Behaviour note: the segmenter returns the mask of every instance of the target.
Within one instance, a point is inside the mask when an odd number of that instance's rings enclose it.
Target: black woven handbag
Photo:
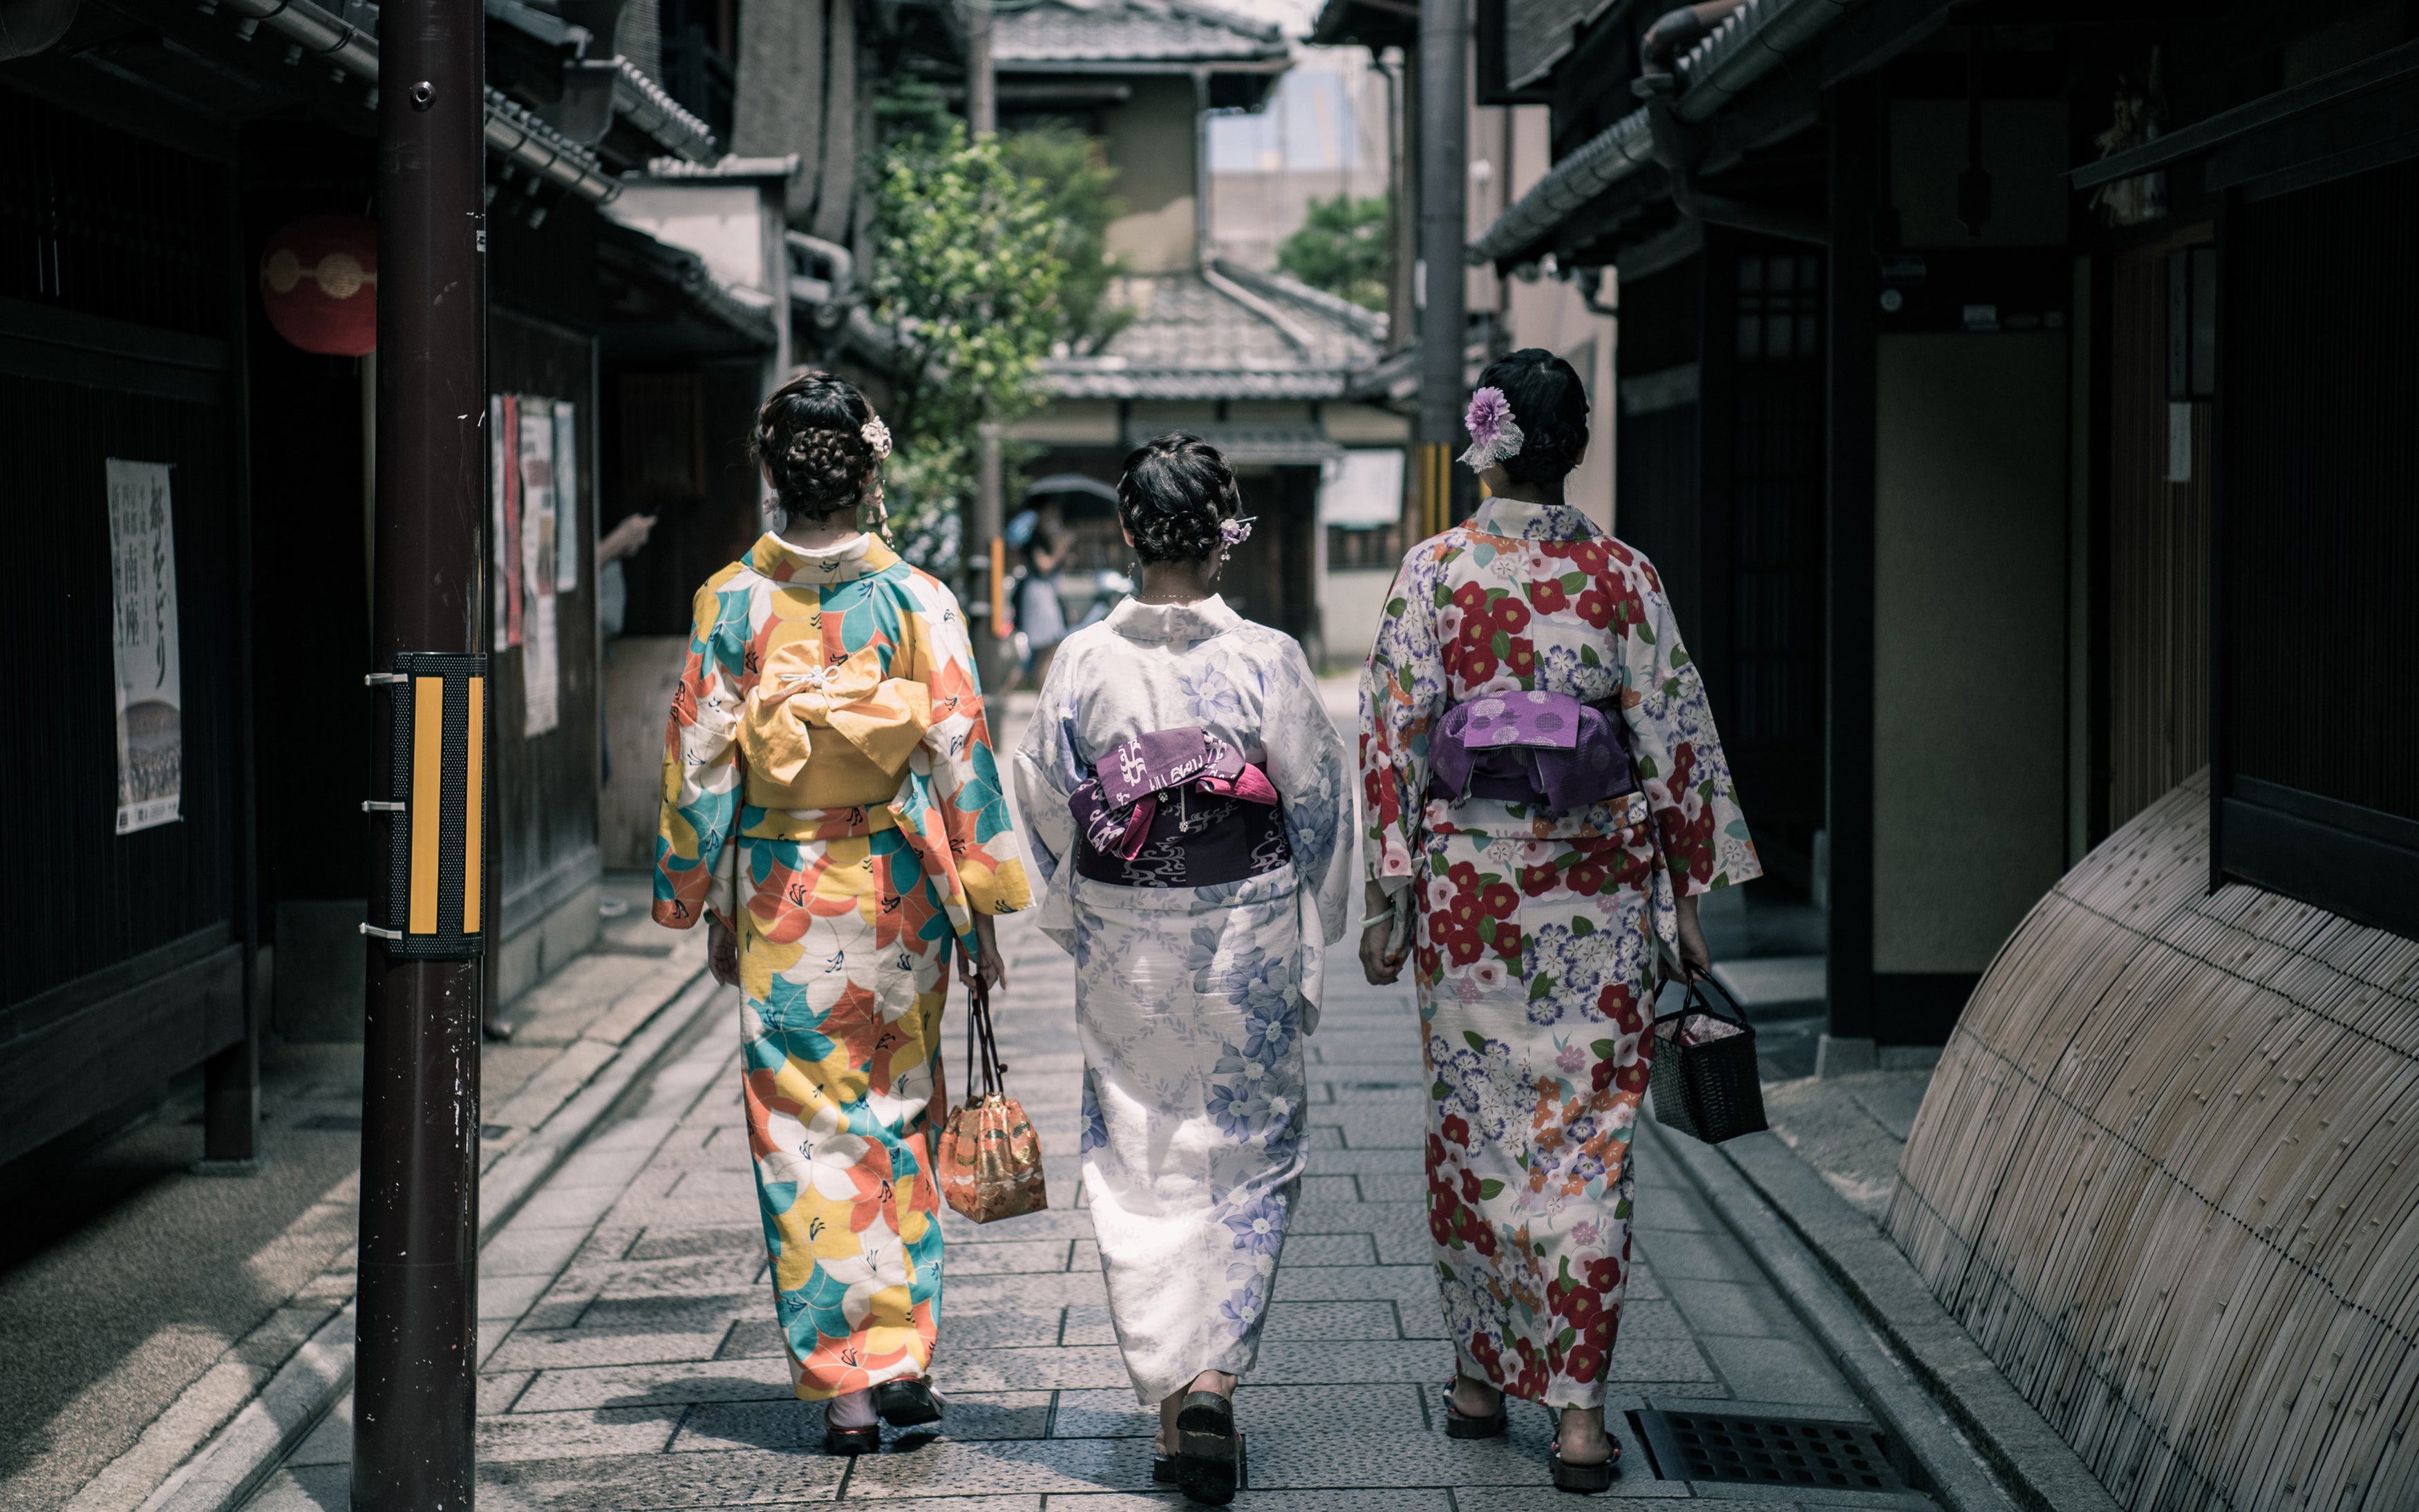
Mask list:
[[[1761,1091],[1755,1033],[1733,998],[1708,976],[1690,980],[1685,1003],[1676,1014],[1656,1020],[1650,1081],[1655,1117],[1661,1124],[1712,1145],[1768,1128]],[[1727,1014],[1705,995],[1708,987],[1729,1006]]]

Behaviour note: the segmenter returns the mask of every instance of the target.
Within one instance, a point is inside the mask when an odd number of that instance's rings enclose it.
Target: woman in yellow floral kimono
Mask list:
[[[939,1054],[947,957],[955,946],[962,977],[1004,980],[991,917],[1027,906],[1028,889],[1001,794],[963,616],[948,589],[855,527],[859,503],[879,501],[878,470],[890,438],[857,390],[824,374],[794,378],[764,404],[750,444],[789,520],[699,590],[688,657],[668,730],[654,918],[675,929],[707,918],[716,976],[742,986],[745,1103],[777,1306],[799,1398],[827,1401],[826,1448],[848,1455],[880,1446],[876,1415],[899,1427],[936,1421],[942,1404],[924,1381],[935,1342],[943,1249],[930,1149],[944,1100]]]

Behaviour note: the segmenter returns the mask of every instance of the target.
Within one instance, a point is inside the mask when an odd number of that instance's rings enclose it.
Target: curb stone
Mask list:
[[[350,1389],[354,1375],[354,1305],[350,1302],[327,1319],[238,1412],[208,1439],[140,1504],[138,1512],[235,1512]],[[719,988],[702,968],[665,999],[647,1023],[565,1103],[479,1176],[479,1244],[484,1250],[540,1185],[606,1118],[632,1084],[654,1069],[687,1027],[711,1009]],[[348,1294],[353,1274],[350,1254],[339,1265]]]
[[[1752,1134],[1701,1152],[1719,1156],[1734,1176],[1775,1211],[1857,1309],[1951,1417],[2028,1512],[2119,1512],[2119,1504],[2070,1445],[2017,1390],[1980,1345],[1941,1305],[1896,1244],[1775,1134]]]
[[[1954,1512],[2013,1512],[2020,1505],[1946,1411],[1918,1381],[1899,1353],[1857,1312],[1815,1256],[1765,1196],[1722,1159],[1718,1148],[1670,1134],[1645,1116],[1637,1124],[1691,1180],[1873,1412],[1880,1425],[1911,1457],[1932,1496]]]

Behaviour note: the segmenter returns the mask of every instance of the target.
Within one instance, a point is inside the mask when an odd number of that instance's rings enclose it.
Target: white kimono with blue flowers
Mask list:
[[[1316,1025],[1319,950],[1345,933],[1355,810],[1348,749],[1328,717],[1300,645],[1282,632],[1246,622],[1216,596],[1187,607],[1124,602],[1107,619],[1063,640],[1011,770],[1019,826],[1048,893],[1040,926],[1077,959],[1076,1009],[1086,1064],[1083,1097],[1085,1180],[1120,1348],[1141,1402],[1153,1406],[1207,1368],[1243,1374],[1256,1358],[1273,1273],[1304,1164],[1304,1037]],[[1124,887],[1077,876],[1069,797],[1104,753],[1138,733],[1193,725],[1231,743],[1265,771],[1281,797],[1292,865],[1239,882],[1194,887]]]

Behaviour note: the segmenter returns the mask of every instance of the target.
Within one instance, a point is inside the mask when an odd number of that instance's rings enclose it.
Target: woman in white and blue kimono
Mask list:
[[[1239,1471],[1230,1401],[1236,1380],[1254,1365],[1277,1261],[1304,1167],[1304,1037],[1316,1025],[1319,949],[1343,938],[1356,816],[1347,747],[1327,716],[1301,646],[1283,632],[1244,621],[1212,591],[1229,549],[1249,532],[1231,470],[1207,442],[1179,434],[1151,441],[1129,455],[1118,491],[1121,524],[1143,566],[1138,594],[1063,641],[1013,766],[1018,822],[1049,890],[1040,925],[1077,960],[1076,1007],[1085,1058],[1083,1169],[1117,1338],[1139,1399],[1163,1412],[1153,1473],[1204,1503],[1230,1501]]]

